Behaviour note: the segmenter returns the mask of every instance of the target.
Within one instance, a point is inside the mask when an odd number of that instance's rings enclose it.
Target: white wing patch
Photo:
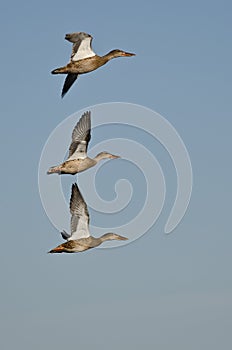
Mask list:
[[[90,57],[92,57],[96,55],[92,49],[91,48],[91,37],[88,37],[83,40],[82,41],[77,51],[74,55],[71,60],[74,61],[76,61]]]
[[[68,159],[68,160],[81,159],[85,159],[87,156],[87,151],[86,153],[87,147],[87,142],[85,141],[81,141],[78,145],[75,151]]]
[[[77,240],[81,238],[86,238],[90,236],[89,227],[89,215],[87,206],[82,196],[76,183],[72,185],[72,192],[70,200],[71,225],[71,236],[67,239],[70,240]]]
[[[75,231],[71,233],[71,236],[66,240],[76,240],[82,238],[86,238],[90,236],[88,220],[88,218],[85,213],[84,208],[83,208],[81,216],[76,217],[72,218],[72,221],[76,221],[76,225],[75,224],[72,226],[76,226],[76,229]]]
[[[89,112],[85,112],[74,128],[72,134],[72,140],[71,144],[69,148],[69,153],[68,160],[79,159],[85,159],[87,156],[87,149],[91,136],[91,113]]]

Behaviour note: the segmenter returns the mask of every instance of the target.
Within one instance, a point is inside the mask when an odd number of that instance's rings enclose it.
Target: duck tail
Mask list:
[[[49,169],[47,172],[48,176],[50,174],[56,173],[60,174],[61,172],[61,167],[59,166],[55,166],[50,168]]]
[[[67,70],[66,67],[60,67],[62,68],[57,68],[51,71],[51,74],[67,74]]]
[[[53,254],[54,253],[60,253],[64,252],[64,249],[62,245],[61,245],[57,246],[57,247],[53,249],[48,252],[49,253]]]

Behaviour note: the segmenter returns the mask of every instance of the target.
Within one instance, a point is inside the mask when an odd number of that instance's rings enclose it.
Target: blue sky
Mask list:
[[[231,142],[231,13],[232,7],[230,1],[160,1],[137,3],[130,1],[69,2],[41,1],[4,2],[0,4],[1,46],[1,151],[1,260],[1,350],[46,348],[59,350],[68,347],[78,346],[85,350],[94,349],[165,349],[181,350],[230,348],[231,344],[232,281],[231,276]],[[45,252],[61,242],[59,234],[49,221],[41,204],[37,182],[39,160],[43,146],[52,130],[65,118],[77,111],[99,103],[118,101],[136,103],[159,112],[176,128],[188,149],[193,167],[194,183],[191,203],[183,220],[171,235],[165,236],[163,231],[174,196],[175,179],[171,162],[161,148],[157,147],[157,154],[169,184],[165,207],[159,219],[146,235],[125,247],[113,249],[96,249],[83,254],[50,256]],[[59,99],[64,77],[50,75],[50,71],[68,62],[71,46],[64,39],[65,32],[84,31],[93,34],[93,49],[101,55],[114,48],[120,48],[136,53],[136,57],[115,60],[103,68],[79,79],[64,99]],[[134,175],[134,168],[127,167],[126,174],[137,190],[136,200],[144,195],[140,174]],[[99,217],[95,211],[91,211],[91,220],[104,223],[104,216]],[[104,179],[99,178],[97,183],[104,196]],[[95,143],[104,135],[97,131],[91,142]],[[113,163],[105,165],[108,172],[116,170]],[[149,142],[140,135],[142,143]]]

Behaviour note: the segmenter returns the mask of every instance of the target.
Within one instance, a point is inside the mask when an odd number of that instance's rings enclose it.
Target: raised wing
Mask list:
[[[67,239],[70,240],[74,240],[82,238],[85,238],[90,236],[89,227],[89,215],[88,211],[87,206],[82,196],[76,183],[72,185],[72,192],[70,202],[71,224],[71,236]]]
[[[73,73],[69,73],[66,78],[62,89],[61,97],[63,98],[68,91],[76,80],[78,76],[78,74]]]
[[[76,33],[66,34],[65,39],[73,43],[71,58],[71,61],[76,61],[90,57],[92,57],[96,55],[91,46],[92,40],[92,36],[86,33],[82,32],[78,32]]]
[[[69,153],[68,160],[77,159],[83,159],[87,157],[87,152],[88,144],[90,140],[91,136],[91,112],[89,111],[84,113],[74,128],[72,134],[72,140],[71,144],[69,148]]]

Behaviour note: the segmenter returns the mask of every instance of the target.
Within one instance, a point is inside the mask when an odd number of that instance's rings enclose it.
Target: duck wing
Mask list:
[[[91,136],[91,112],[89,111],[84,113],[74,128],[72,134],[72,140],[71,144],[69,148],[69,153],[68,160],[77,159],[83,159],[87,157],[87,152],[88,144],[90,140]]]
[[[71,224],[71,237],[67,239],[70,240],[76,240],[82,238],[86,238],[90,236],[89,227],[89,215],[88,211],[87,206],[84,200],[76,183],[72,185],[72,192],[70,202]]]
[[[64,230],[61,232],[60,231],[62,238],[65,240],[67,240],[72,236]]]
[[[71,58],[71,61],[76,61],[90,57],[92,57],[96,55],[92,48],[91,43],[92,45],[92,36],[89,34],[82,32],[78,32],[76,33],[66,34],[65,39],[73,43]]]
[[[76,80],[78,76],[78,74],[70,73],[69,73],[66,78],[62,89],[61,97],[63,98],[68,91]]]

